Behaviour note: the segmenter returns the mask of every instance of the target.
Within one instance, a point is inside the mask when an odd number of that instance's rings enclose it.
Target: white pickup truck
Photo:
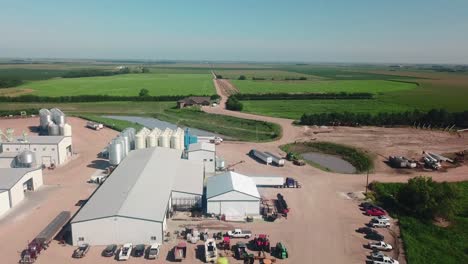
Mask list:
[[[132,251],[133,246],[132,243],[127,243],[123,245],[119,253],[118,258],[119,262],[121,260],[128,260]]]
[[[377,259],[375,259],[371,262],[374,264],[399,264],[399,262],[398,261],[387,256],[382,256],[384,257]]]
[[[251,237],[252,235],[251,231],[238,229],[235,229],[231,231],[226,232],[228,233],[229,237],[234,238],[243,238],[247,239]]]

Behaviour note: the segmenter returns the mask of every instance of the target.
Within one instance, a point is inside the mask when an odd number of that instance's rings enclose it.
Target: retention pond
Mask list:
[[[349,174],[356,173],[356,169],[353,165],[339,157],[331,155],[314,152],[310,152],[308,153],[304,153],[300,155],[306,160],[314,163],[333,172],[341,173],[345,173]]]

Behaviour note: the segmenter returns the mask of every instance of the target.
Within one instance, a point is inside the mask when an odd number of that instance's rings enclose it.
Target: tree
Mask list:
[[[407,184],[403,185],[396,195],[396,199],[402,209],[407,213],[423,219],[427,219],[429,220],[439,216],[440,217],[450,218],[455,214],[456,208],[456,200],[459,196],[458,191],[454,185],[450,185],[446,182],[440,183],[435,182],[430,178],[420,176],[409,180]]]
[[[240,80],[246,80],[247,79],[245,75],[239,75],[241,76],[237,79]]]
[[[227,101],[226,104],[226,108],[229,110],[238,111],[242,111],[243,107],[243,104],[234,96],[230,96]]]
[[[149,96],[149,90],[148,90],[144,88],[140,90],[139,95],[141,97]]]

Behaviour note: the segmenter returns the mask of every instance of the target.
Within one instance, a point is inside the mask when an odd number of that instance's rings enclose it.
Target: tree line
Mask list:
[[[402,125],[412,125],[444,127],[451,126],[461,127],[463,128],[468,127],[468,111],[460,112],[449,112],[444,109],[432,109],[427,112],[423,112],[418,110],[395,113],[379,113],[374,115],[367,113],[354,113],[346,112],[340,113],[336,112],[316,114],[303,114],[299,122],[302,125],[377,125],[375,126],[383,125],[387,126]]]
[[[90,102],[113,101],[176,101],[184,98],[190,96],[194,96],[196,95],[178,95],[156,96],[145,95],[131,96],[123,96],[101,95],[88,95],[66,96],[53,97],[30,95],[22,95],[16,97],[0,96],[0,102],[36,102],[40,103],[49,102],[58,103],[81,102]],[[203,95],[197,95],[196,96],[203,96]],[[204,95],[205,97],[210,95]]]
[[[6,88],[18,86],[24,83],[22,80],[14,79],[0,79],[0,88]]]
[[[245,94],[239,93],[230,96],[235,97],[239,100],[282,100],[286,99],[291,100],[297,100],[320,99],[373,99],[373,93],[353,93],[342,92],[338,93],[276,93],[254,94]]]

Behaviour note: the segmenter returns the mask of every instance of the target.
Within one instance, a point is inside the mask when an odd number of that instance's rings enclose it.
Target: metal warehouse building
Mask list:
[[[181,159],[182,150],[156,147],[132,151],[128,155],[100,187],[95,192],[89,200],[71,221],[73,244],[89,243],[91,245],[99,245],[132,243],[137,244],[141,243],[148,244],[156,242],[163,243],[165,230],[167,229],[166,222],[168,215],[177,205],[196,204],[201,205],[201,200],[203,193],[203,163]]]
[[[26,191],[33,191],[40,187],[43,183],[42,174],[42,170],[39,168],[0,168],[0,216],[7,212],[11,208],[18,204],[24,199]]]
[[[254,216],[259,215],[260,207],[260,195],[254,181],[249,177],[233,172],[228,172],[221,175],[208,178],[207,183],[207,213],[218,215],[225,215],[228,217],[237,217]]]
[[[204,165],[205,171],[206,173],[213,174],[215,173],[216,154],[215,149],[215,144],[206,142],[197,142],[199,143],[190,144],[187,151],[188,157],[189,160],[200,161],[202,161]]]
[[[10,154],[7,153],[14,153],[18,154],[24,150],[28,150],[33,151],[36,155],[37,164],[42,164],[49,167],[51,164],[60,165],[64,164],[72,154],[72,137],[68,136],[29,136],[26,141],[23,137],[18,137],[6,142],[2,142],[2,154],[5,159]],[[9,162],[5,160],[1,162],[7,164]]]

